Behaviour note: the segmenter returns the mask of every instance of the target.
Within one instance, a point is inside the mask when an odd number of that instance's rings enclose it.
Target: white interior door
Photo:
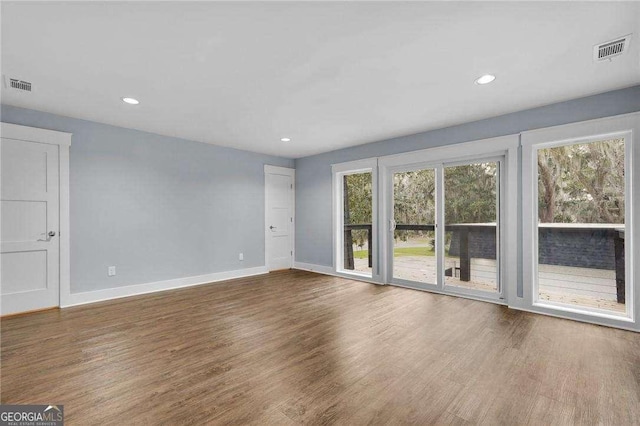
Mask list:
[[[1,171],[1,244],[1,281],[0,285],[1,311],[2,315],[59,306],[59,165],[58,146],[54,145],[2,138],[0,143]]]
[[[293,169],[284,169],[280,172],[273,168],[265,169],[266,201],[266,228],[265,232],[266,242],[266,262],[269,270],[290,269],[293,265],[293,214],[294,206]]]

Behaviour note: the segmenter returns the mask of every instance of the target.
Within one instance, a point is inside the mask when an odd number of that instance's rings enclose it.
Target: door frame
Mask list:
[[[59,290],[58,307],[67,305],[71,303],[70,274],[70,231],[69,200],[70,196],[69,187],[69,152],[73,134],[53,130],[31,127],[1,122],[0,127],[0,136],[3,138],[58,146],[59,174],[59,224],[58,228],[59,256]]]
[[[442,179],[442,163],[424,162],[405,165],[385,166],[385,180],[383,184],[387,202],[383,207],[385,220],[384,231],[387,234],[384,239],[386,245],[383,250],[384,256],[382,261],[386,266],[385,282],[391,285],[427,291],[442,291],[443,285],[441,275],[444,276],[444,271],[440,264],[439,253],[444,234],[441,230],[440,221],[440,209],[444,212],[442,198],[442,192],[438,190]],[[422,170],[433,170],[435,183],[434,198],[435,205],[434,220],[435,227],[434,236],[436,247],[436,283],[412,281],[400,278],[394,278],[393,274],[395,261],[394,256],[395,243],[394,236],[396,224],[394,213],[395,206],[394,175],[400,173],[414,172]]]
[[[265,264],[265,268],[269,269],[269,246],[268,242],[269,234],[267,230],[268,228],[268,188],[265,175],[270,174],[283,175],[291,177],[292,181],[291,202],[291,215],[292,219],[291,224],[290,241],[291,251],[290,268],[293,268],[295,256],[295,226],[296,222],[295,213],[296,209],[295,200],[295,169],[291,168],[276,166],[265,164],[264,167],[264,224]]]
[[[480,300],[503,304],[508,304],[512,299],[517,297],[517,285],[519,273],[518,252],[519,165],[518,160],[519,135],[515,134],[431,148],[405,153],[396,154],[378,158],[381,185],[380,204],[381,227],[379,231],[381,239],[380,257],[384,282],[392,285]],[[392,281],[392,271],[389,267],[390,246],[391,208],[393,200],[393,185],[391,180],[395,170],[417,169],[424,167],[436,169],[441,166],[469,163],[479,159],[487,159],[503,157],[504,170],[501,170],[500,184],[501,202],[501,226],[502,238],[500,252],[502,259],[500,267],[501,295],[486,295],[470,291],[458,291],[450,286],[438,285],[425,288]],[[436,204],[437,214],[444,218],[444,200],[442,192],[437,195]],[[441,249],[444,236],[444,228],[440,226],[436,233]],[[444,175],[436,171],[436,178],[443,181]],[[438,278],[443,275],[442,271],[438,271]]]
[[[388,219],[386,225],[387,238],[386,257],[383,262],[387,265],[386,282],[392,285],[427,291],[431,291],[504,303],[506,290],[503,280],[506,275],[504,258],[505,254],[504,247],[506,243],[504,218],[506,209],[506,173],[507,149],[501,154],[483,155],[479,153],[472,160],[467,157],[463,160],[456,158],[442,159],[435,162],[414,163],[407,165],[398,165],[385,167],[385,176],[386,180],[384,184],[388,202],[385,207],[385,214]],[[446,191],[444,177],[444,172],[447,167],[452,167],[473,164],[479,162],[495,162],[498,166],[499,173],[497,178],[498,200],[496,211],[497,220],[496,259],[496,276],[498,287],[497,292],[491,292],[446,284],[444,263],[445,251],[445,236],[446,228],[445,207]],[[412,281],[400,278],[394,278],[394,242],[393,233],[395,229],[394,210],[394,202],[395,198],[393,178],[394,174],[420,170],[433,170],[435,175],[435,212],[436,270],[436,283],[431,283]]]
[[[446,162],[442,163],[442,171],[441,175],[443,180],[442,187],[441,214],[443,226],[440,227],[442,232],[441,241],[442,255],[444,259],[444,235],[446,231],[446,219],[444,210],[444,206],[446,198],[446,187],[444,184],[444,172],[447,167],[452,167],[472,164],[480,162],[495,162],[498,168],[497,185],[497,195],[498,199],[496,211],[497,223],[496,230],[497,234],[496,243],[496,276],[498,288],[496,292],[491,292],[447,284],[444,275],[444,267],[441,273],[440,279],[442,280],[442,290],[449,294],[471,296],[481,298],[494,299],[500,302],[504,302],[506,298],[507,287],[504,281],[506,275],[505,254],[506,236],[504,230],[506,226],[504,218],[506,213],[507,200],[506,187],[507,153],[506,149],[503,155],[489,156],[478,155],[477,159],[471,160]]]
[[[378,200],[379,188],[378,181],[378,162],[376,158],[368,159],[358,160],[334,164],[331,165],[332,177],[332,236],[333,258],[332,270],[335,275],[347,278],[352,278],[376,284],[383,284],[379,251],[379,223],[378,219],[380,206]],[[344,176],[368,172],[372,174],[372,247],[368,250],[374,250],[372,260],[372,271],[371,276],[353,271],[343,269],[343,248],[344,204],[342,184]]]

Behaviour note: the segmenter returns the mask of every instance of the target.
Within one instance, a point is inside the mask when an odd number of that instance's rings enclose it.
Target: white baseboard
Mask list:
[[[322,265],[312,264],[300,262],[294,262],[294,269],[302,270],[312,272],[324,274],[338,277],[348,279],[370,283],[378,285],[383,285],[382,283],[378,282],[373,279],[369,277],[342,273],[337,272],[331,267]]]
[[[313,264],[300,262],[294,262],[294,269],[297,269],[307,271],[320,273],[330,275],[336,275],[333,267],[326,266],[322,265]]]
[[[579,318],[570,315],[564,314],[560,311],[556,312],[542,311],[534,307],[530,308],[521,306],[515,306],[509,305],[508,307],[511,309],[527,312],[539,315],[543,315],[558,318],[592,324],[601,326],[615,328],[640,333],[640,328],[625,324],[621,322],[618,324],[605,323],[596,319],[583,318]],[[633,324],[632,320],[627,322]]]
[[[246,277],[269,273],[266,266],[256,267],[238,270],[221,272],[197,276],[133,285],[86,292],[74,293],[70,293],[68,302],[60,306],[63,308],[127,297],[168,290],[188,287],[212,283],[232,279]]]

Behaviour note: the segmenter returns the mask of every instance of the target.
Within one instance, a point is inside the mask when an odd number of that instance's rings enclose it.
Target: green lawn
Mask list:
[[[434,251],[429,248],[425,247],[402,247],[394,249],[394,257],[403,256],[433,256],[435,255]],[[368,257],[368,250],[361,250],[359,251],[354,251],[354,258],[363,259]]]

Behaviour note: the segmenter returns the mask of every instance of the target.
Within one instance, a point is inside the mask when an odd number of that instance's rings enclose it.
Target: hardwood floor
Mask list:
[[[285,272],[53,311],[47,311],[2,320],[1,399],[3,403],[63,404],[68,425],[117,424],[397,424],[640,424],[640,334],[510,310],[502,306],[388,286],[384,287],[300,271]]]

